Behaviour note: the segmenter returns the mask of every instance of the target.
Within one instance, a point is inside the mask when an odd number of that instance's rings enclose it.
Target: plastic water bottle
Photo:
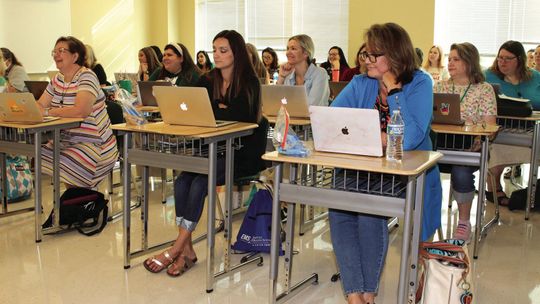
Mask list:
[[[279,76],[278,72],[277,71],[273,73],[273,83],[276,84],[278,80]]]
[[[398,161],[402,160],[403,154],[403,147],[404,127],[404,123],[399,110],[394,110],[390,121],[387,127],[387,136],[386,159],[393,161]]]

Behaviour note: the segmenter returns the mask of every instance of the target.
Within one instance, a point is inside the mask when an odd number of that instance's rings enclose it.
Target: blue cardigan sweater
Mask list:
[[[390,113],[399,106],[405,124],[403,145],[405,151],[414,150],[432,150],[432,144],[429,136],[433,105],[433,97],[432,80],[428,74],[418,70],[413,74],[413,81],[403,86],[402,91],[391,96],[387,99],[389,106]],[[427,171],[425,183],[421,239],[426,240],[432,236],[441,223],[442,190],[439,171],[437,166]],[[373,109],[375,104],[379,89],[379,81],[364,75],[357,75],[351,81],[341,92],[330,106],[335,107],[364,108]]]

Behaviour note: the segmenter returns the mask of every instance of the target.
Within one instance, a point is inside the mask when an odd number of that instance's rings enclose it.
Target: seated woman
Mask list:
[[[43,173],[52,175],[53,170],[60,170],[60,180],[70,186],[84,187],[88,188],[95,187],[113,168],[118,156],[116,140],[112,132],[109,117],[106,110],[105,97],[94,72],[84,66],[86,54],[86,49],[83,43],[75,37],[68,36],[59,38],[56,42],[52,54],[59,72],[50,83],[38,102],[45,116],[71,117],[84,119],[79,127],[62,130],[60,146],[60,168],[53,168],[53,145],[51,141],[43,147]]]
[[[355,61],[355,67],[349,69],[345,72],[343,76],[342,81],[348,81],[352,80],[353,76],[366,73],[367,71],[365,62],[361,59],[361,53],[365,51],[366,46],[364,42],[360,47],[357,53]]]
[[[332,77],[332,71],[335,70],[339,71],[339,78],[338,76],[339,81],[344,81],[343,77],[346,71],[349,70],[349,66],[347,62],[343,51],[340,47],[336,46],[332,46],[328,52],[328,56],[327,61],[320,64],[320,67],[324,68],[326,71],[330,80],[335,81]]]
[[[259,57],[258,52],[256,48],[253,44],[249,43],[246,43],[246,47],[250,61],[261,84],[269,84],[270,82],[269,78],[269,74]]]
[[[367,73],[353,78],[330,106],[342,107],[375,109],[379,110],[381,118],[381,135],[384,147],[387,140],[385,126],[393,110],[400,108],[405,127],[403,145],[404,151],[419,150],[432,150],[432,144],[429,136],[433,105],[432,80],[428,74],[420,70],[416,55],[408,33],[399,25],[392,23],[372,25],[365,34],[366,50],[360,56],[367,66]],[[373,303],[378,290],[380,278],[385,262],[388,245],[387,219],[383,217],[337,210],[330,210],[329,216],[332,241],[341,275],[344,290],[347,295],[348,303]],[[438,167],[436,166],[426,173],[421,240],[428,240],[441,225],[441,213],[442,191]]]
[[[208,72],[214,67],[206,51],[202,50],[198,52],[197,53],[197,65],[199,69],[200,69],[202,73],[206,73]]]
[[[22,65],[18,60],[14,53],[12,53],[9,49],[5,48],[0,48],[1,51],[4,58],[4,61],[6,68],[4,76],[8,82],[5,91],[14,93],[19,92],[27,91],[24,81],[30,80],[27,73]]]
[[[215,68],[201,78],[199,85],[206,88],[212,101],[213,111],[217,119],[247,122],[260,124],[253,134],[242,138],[242,148],[234,153],[234,174],[235,178],[253,175],[264,169],[264,163],[261,157],[265,150],[267,131],[267,122],[262,116],[260,98],[260,85],[249,60],[244,40],[240,34],[233,30],[226,30],[217,34],[213,41],[213,53]],[[179,230],[178,236],[173,246],[161,254],[143,261],[144,266],[148,271],[156,273],[166,269],[169,276],[179,276],[191,267],[198,260],[192,244],[192,234],[200,219],[207,191],[208,175],[184,172],[176,179],[174,188],[175,198],[176,220]],[[217,163],[217,184],[223,185],[225,177],[225,161],[224,157],[219,157]]]
[[[448,58],[448,69],[450,76],[449,80],[436,83],[433,90],[436,93],[446,93],[459,94],[461,102],[460,105],[461,117],[463,121],[496,125],[496,121],[497,107],[495,93],[491,85],[485,82],[485,78],[480,67],[480,56],[475,46],[469,43],[463,43],[459,44],[452,44]],[[475,193],[474,178],[474,173],[479,167],[453,165],[451,171],[451,182],[453,195],[458,204],[459,216],[459,222],[454,232],[453,237],[457,239],[469,240],[471,234],[470,211]]]
[[[270,47],[266,47],[262,52],[262,60],[269,74],[272,79],[274,77],[274,73],[279,73],[279,63],[277,53]]]
[[[498,54],[491,67],[485,71],[486,81],[490,83],[500,84],[501,93],[511,97],[525,98],[530,100],[534,110],[540,110],[540,72],[526,67],[527,59],[523,45],[517,41],[506,41],[499,49]],[[485,198],[490,201],[494,201],[493,195],[498,196],[498,202],[502,205],[508,205],[508,198],[502,188],[500,180],[503,170],[506,165],[517,165],[530,162],[530,148],[498,144],[490,144],[490,155],[488,167],[490,168],[490,172],[495,180],[495,185],[488,181],[488,191]]]
[[[0,93],[2,93],[4,91],[7,81],[5,78],[5,72],[7,68],[5,64],[5,61],[2,52],[0,52]]]
[[[163,66],[162,65],[155,51],[152,47],[145,47],[140,49],[138,53],[139,66],[138,73],[138,79],[141,81],[148,81],[151,74],[159,68]]]
[[[194,62],[187,48],[182,43],[170,43],[165,46],[163,54],[163,66],[158,68],[150,75],[149,79],[150,81],[163,80],[168,81],[177,86],[195,86],[199,79],[201,72]]]
[[[291,37],[288,41],[286,55],[288,61],[280,66],[279,73],[279,77],[277,81],[277,85],[304,85],[307,91],[308,101],[309,105],[327,106],[330,93],[328,81],[328,76],[323,68],[318,67],[312,62],[314,51],[314,45],[312,39],[307,35],[302,34]]]
[[[423,67],[432,77],[435,82],[442,80],[446,80],[449,78],[447,69],[443,65],[444,54],[440,46],[434,45],[430,49],[426,60]]]
[[[86,55],[86,67],[90,68],[96,75],[98,78],[99,82],[102,87],[105,86],[109,86],[110,84],[107,80],[107,76],[105,71],[102,65],[98,62],[92,47],[87,44],[85,45],[87,54]]]

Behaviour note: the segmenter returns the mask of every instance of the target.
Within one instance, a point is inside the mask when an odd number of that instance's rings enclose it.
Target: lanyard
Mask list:
[[[471,84],[470,82],[466,89],[464,93],[460,98],[460,103],[462,103],[471,86]],[[453,80],[452,82],[452,94],[456,93],[455,92],[455,86]]]

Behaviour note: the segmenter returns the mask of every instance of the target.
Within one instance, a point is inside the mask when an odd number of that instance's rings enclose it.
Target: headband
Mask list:
[[[183,53],[182,49],[178,43],[170,42],[169,45],[170,45],[176,49],[183,58]]]

